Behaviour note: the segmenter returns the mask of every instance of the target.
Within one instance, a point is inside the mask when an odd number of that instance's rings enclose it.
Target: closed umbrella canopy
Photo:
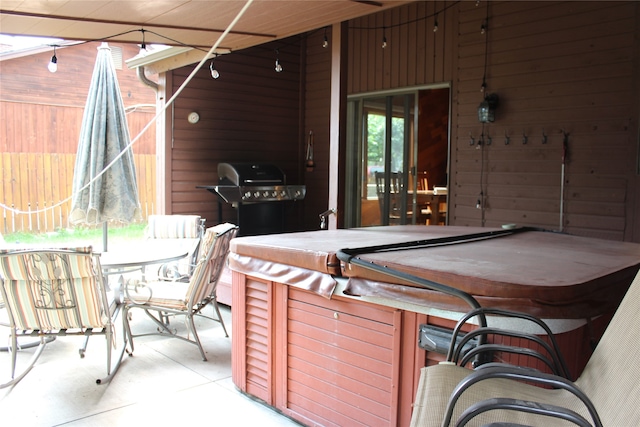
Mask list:
[[[83,117],[74,172],[72,192],[72,207],[70,215],[70,223],[103,224],[106,230],[106,221],[130,222],[141,217],[133,155],[130,148],[102,174],[104,169],[130,144],[130,139],[124,106],[109,46],[104,42],[99,48]],[[106,250],[106,231],[102,249]]]

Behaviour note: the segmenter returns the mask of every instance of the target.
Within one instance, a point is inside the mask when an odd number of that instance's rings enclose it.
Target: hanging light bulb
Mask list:
[[[51,60],[48,65],[48,69],[51,73],[55,73],[56,72],[58,67],[57,65],[56,46],[53,46],[54,50],[53,56],[52,56]]]
[[[483,81],[481,85],[480,92],[483,93],[485,92],[487,86],[485,78],[483,78]]]
[[[434,24],[433,31],[434,33],[438,31],[438,16],[436,13]]]
[[[276,55],[275,66],[275,70],[278,74],[279,73],[283,71],[283,68],[279,61],[279,57],[278,59],[279,54],[279,50],[277,48],[276,50]]]
[[[142,42],[140,46],[139,56],[145,56],[148,52],[146,47],[145,38],[145,30],[143,29],[139,30],[142,32]]]
[[[487,22],[486,20],[482,23],[480,31],[481,34],[485,34],[487,29]]]
[[[383,29],[383,38],[381,47],[384,49],[387,47],[387,43],[386,32],[384,28]]]
[[[212,78],[214,79],[218,79],[220,76],[220,74],[219,72],[215,67],[213,58],[210,65],[210,70]]]
[[[324,38],[322,46],[323,48],[327,48],[329,44],[329,43],[327,35],[327,30],[325,26],[324,34]]]

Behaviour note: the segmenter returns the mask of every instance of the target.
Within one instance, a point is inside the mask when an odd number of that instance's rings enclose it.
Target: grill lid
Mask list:
[[[247,163],[218,163],[218,175],[221,184],[242,186],[251,185],[265,186],[286,185],[286,176],[280,168],[271,164]]]
[[[219,184],[215,186],[199,186],[217,194],[226,202],[234,204],[238,202],[273,202],[291,200],[301,200],[305,198],[307,188],[303,185],[286,185],[286,176],[280,168],[271,164],[247,163],[218,163]]]

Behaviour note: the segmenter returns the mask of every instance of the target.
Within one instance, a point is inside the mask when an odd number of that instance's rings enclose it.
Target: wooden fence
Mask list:
[[[18,232],[41,233],[50,232],[69,227],[68,217],[71,206],[71,196],[73,173],[76,154],[40,153],[0,153],[0,175],[3,181],[0,190],[0,232],[4,234]],[[146,221],[147,216],[154,213],[156,188],[155,182],[156,156],[151,154],[134,154],[138,188],[143,220]]]

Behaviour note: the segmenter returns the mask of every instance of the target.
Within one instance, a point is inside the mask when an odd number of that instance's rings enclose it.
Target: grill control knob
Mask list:
[[[255,193],[254,191],[254,196],[255,198],[259,198],[260,196],[260,194],[257,190]]]
[[[242,198],[247,199],[251,198],[251,192],[248,191],[244,193],[244,197]]]
[[[278,194],[277,191],[273,191],[272,193],[272,197],[275,198],[276,198]]]
[[[268,191],[264,191],[263,193],[263,197],[266,198],[270,197],[269,196],[269,192]]]
[[[287,195],[285,190],[281,190],[280,195],[282,197],[286,197],[286,195]]]

